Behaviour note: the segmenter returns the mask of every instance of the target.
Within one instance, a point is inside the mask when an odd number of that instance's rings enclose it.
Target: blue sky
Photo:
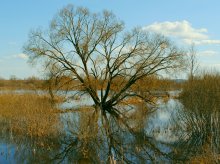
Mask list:
[[[38,67],[33,67],[27,63],[27,56],[22,53],[22,47],[27,40],[27,37],[30,30],[39,27],[46,28],[53,17],[61,8],[69,4],[86,7],[95,12],[99,12],[105,9],[112,11],[119,18],[124,21],[127,29],[129,29],[138,26],[151,31],[161,33],[178,41],[181,46],[185,47],[189,46],[192,42],[195,43],[198,56],[201,67],[220,69],[220,23],[219,18],[220,12],[219,8],[220,4],[220,0],[165,0],[84,0],[19,0],[2,0],[0,4],[0,77],[9,78],[13,75],[15,75],[20,78],[25,78],[29,76],[42,76],[42,68]]]

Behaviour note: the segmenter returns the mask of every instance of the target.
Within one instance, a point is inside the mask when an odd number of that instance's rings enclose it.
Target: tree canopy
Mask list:
[[[76,8],[72,5],[68,5],[57,14],[51,22],[49,29],[45,31],[39,29],[31,31],[28,42],[24,47],[25,53],[29,55],[31,61],[40,60],[46,63],[45,67],[50,70],[52,77],[60,77],[65,76],[74,81],[78,81],[77,85],[90,95],[96,106],[105,111],[111,112],[116,105],[128,97],[138,97],[147,101],[147,99],[137,91],[131,89],[140,79],[166,71],[179,69],[183,66],[184,58],[184,52],[178,48],[167,38],[163,36],[145,31],[141,28],[135,28],[127,32],[123,22],[117,18],[114,14],[108,11],[104,11],[100,13],[93,13],[85,8]],[[112,88],[116,83],[118,87],[116,90]]]

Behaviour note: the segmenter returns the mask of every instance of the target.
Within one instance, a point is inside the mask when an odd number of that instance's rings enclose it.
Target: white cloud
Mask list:
[[[199,45],[204,44],[220,44],[220,40],[202,40],[200,41],[195,41],[195,44]]]
[[[158,33],[160,33],[167,36],[171,36],[183,38],[192,39],[206,39],[208,38],[206,34],[205,34],[207,31],[208,30],[204,28],[198,29],[193,28],[189,22],[185,20],[181,21],[169,22],[169,21],[158,23],[159,22],[154,23],[151,25],[144,27],[144,30],[152,31]]]
[[[22,53],[20,54],[14,55],[15,58],[26,59],[24,60],[28,59],[28,55]]]
[[[212,50],[208,50],[206,51],[202,51],[198,52],[198,55],[201,56],[213,56],[219,53],[217,52]]]
[[[220,44],[220,40],[215,40],[207,39],[201,40],[203,39],[199,40],[195,40],[187,39],[183,39],[183,41],[187,44],[192,44],[192,43],[196,45],[207,45],[216,44]]]
[[[29,58],[27,54],[21,53],[19,54],[13,55],[3,56],[0,58],[0,62],[5,62],[12,59],[18,59],[27,60]]]
[[[187,44],[191,44],[193,43],[197,45],[214,44],[220,44],[220,40],[214,40],[210,39],[207,33],[208,33],[208,30],[205,28],[196,28],[192,27],[191,23],[185,20],[181,21],[177,21],[173,22],[165,21],[167,22],[157,22],[152,24],[148,26],[143,27],[143,30],[150,31],[162,34],[166,36],[173,37],[180,39],[185,43]]]

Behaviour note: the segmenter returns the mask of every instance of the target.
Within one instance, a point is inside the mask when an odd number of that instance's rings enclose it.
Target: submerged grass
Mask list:
[[[220,126],[220,75],[217,73],[204,73],[198,76],[197,76],[185,83],[180,99],[183,104],[185,108],[184,113],[180,115],[180,120],[185,123],[188,137],[187,138],[187,142],[184,142],[184,144],[181,144],[182,148],[183,148],[185,144],[185,149],[189,154],[191,151],[191,157],[190,159],[192,163],[219,163],[220,159],[219,155],[220,151],[220,130],[219,132]]]
[[[59,120],[59,115],[55,111],[57,110],[52,107],[49,97],[43,95],[25,94],[2,94],[0,97],[0,122],[1,132],[5,132],[7,131],[14,134],[19,135],[23,135],[33,137],[49,137],[56,136],[59,132],[60,125]]]

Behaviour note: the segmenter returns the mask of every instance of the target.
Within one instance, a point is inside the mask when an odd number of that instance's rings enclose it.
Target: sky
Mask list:
[[[50,22],[58,11],[69,4],[72,4],[77,7],[87,7],[93,12],[100,12],[105,9],[113,12],[120,20],[124,21],[127,31],[135,27],[141,27],[146,30],[162,34],[172,39],[184,48],[188,48],[193,43],[195,46],[199,63],[201,68],[210,68],[218,70],[220,69],[220,23],[219,18],[220,12],[219,8],[220,4],[220,0],[77,0],[5,0],[1,0],[0,5],[0,78],[8,79],[14,75],[19,78],[26,78],[32,76],[43,77],[43,68],[39,66],[33,66],[29,63],[27,54],[24,54],[22,48],[27,41],[30,30],[40,27],[44,29],[48,27]]]

